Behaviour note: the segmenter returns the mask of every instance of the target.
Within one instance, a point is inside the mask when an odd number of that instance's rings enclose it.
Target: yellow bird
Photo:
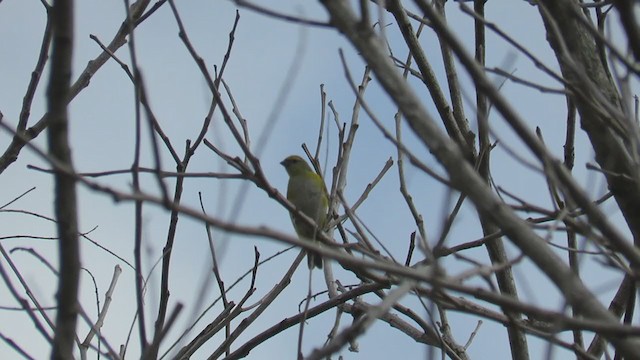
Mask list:
[[[317,241],[317,234],[322,231],[326,224],[328,205],[328,198],[326,189],[322,178],[312,170],[305,160],[299,156],[293,155],[284,159],[281,163],[285,168],[289,176],[289,180],[287,190],[287,199],[294,205],[296,209],[315,221],[317,226],[311,226],[299,216],[296,216],[292,211],[290,214],[293,225],[296,232],[300,239],[308,241]],[[323,261],[319,254],[312,252],[308,252],[307,257],[309,269],[315,267],[322,268]]]

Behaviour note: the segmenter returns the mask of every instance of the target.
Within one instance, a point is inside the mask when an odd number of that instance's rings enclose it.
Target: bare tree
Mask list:
[[[345,115],[322,85],[317,116],[315,143],[302,146],[315,171],[325,179],[330,199],[328,223],[318,243],[307,242],[272,226],[252,226],[238,215],[250,185],[277,203],[283,213],[299,211],[274,186],[264,162],[277,163],[280,159],[265,159],[262,153],[299,69],[294,62],[262,133],[254,142],[255,130],[241,111],[252,105],[236,100],[238,84],[226,80],[242,18],[238,11],[227,36],[214,35],[228,42],[217,66],[193,40],[176,1],[126,1],[122,24],[107,44],[90,34],[100,54],[72,79],[74,1],[57,0],[43,3],[46,18],[39,55],[16,122],[0,113],[0,127],[13,138],[0,155],[0,172],[6,177],[28,150],[47,162],[47,168],[29,165],[30,171],[53,179],[54,216],[48,217],[19,206],[29,191],[0,206],[0,217],[13,213],[54,222],[57,228],[57,266],[43,249],[0,245],[0,275],[23,317],[33,323],[33,335],[50,345],[52,359],[107,357],[237,359],[253,355],[262,344],[296,328],[297,340],[288,342],[299,358],[322,359],[349,350],[355,352],[373,324],[388,323],[390,332],[415,342],[427,358],[468,359],[476,335],[485,331],[484,319],[507,329],[492,339],[517,359],[530,359],[534,347],[545,347],[546,357],[574,355],[578,359],[640,359],[640,330],[634,323],[636,269],[640,268],[640,134],[637,121],[640,38],[636,14],[639,6],[630,1],[535,0],[521,6],[541,19],[549,48],[558,63],[547,64],[531,48],[526,38],[514,38],[492,20],[510,14],[492,14],[483,0],[446,4],[446,0],[368,1],[321,0],[327,16],[303,17],[254,2],[235,0],[239,9],[278,23],[341,34],[352,48],[329,54],[339,59],[354,107]],[[87,172],[74,168],[69,129],[73,130],[73,113],[67,108],[109,62],[120,65],[134,95],[130,168]],[[205,84],[211,102],[185,143],[156,111],[137,38],[142,26],[169,12],[185,53]],[[131,213],[131,254],[121,254],[106,243],[92,239],[78,226],[76,187],[102,198],[113,198],[112,212],[124,208]],[[186,304],[170,296],[184,279],[174,257],[186,221],[200,227],[202,241],[192,243],[211,260],[208,278]],[[393,177],[400,188],[382,196],[402,200],[412,228],[406,233],[395,229],[392,238],[377,235],[375,219],[362,214],[381,183]],[[80,244],[97,247],[114,269],[112,279],[94,316],[79,291],[82,264],[92,261],[80,253]],[[524,116],[526,101],[514,102],[505,93],[504,86],[561,99],[566,105],[551,130]],[[239,185],[240,195],[230,205],[220,202],[230,216],[211,215],[201,194],[199,207],[184,199],[185,193],[199,191],[189,180],[203,178],[221,188],[230,182]],[[125,292],[136,301],[125,342],[102,332],[103,323],[132,309],[111,309],[123,265],[134,280]],[[27,267],[16,260],[16,251],[26,251],[58,279],[55,306],[49,309],[23,275]],[[549,81],[520,75],[508,66],[487,66],[488,35],[508,46]],[[307,294],[293,300],[286,292],[304,268],[299,266],[307,250],[323,256],[323,285],[312,283],[314,272],[309,273]],[[145,214],[160,209],[168,217],[159,259],[145,255]],[[393,150],[384,157],[369,156],[369,164],[353,160],[359,148],[371,146],[358,130],[366,123],[373,126]],[[548,192],[510,191],[510,174],[523,171]],[[11,328],[0,323],[0,337],[15,355],[31,358],[29,345],[12,340]],[[536,302],[523,291],[549,288],[534,281],[551,283],[562,303]],[[240,236],[254,240],[254,253],[229,263],[225,250],[239,245]],[[38,120],[30,118],[45,68],[48,107]],[[226,165],[219,171],[192,171],[197,156],[212,157]],[[346,184],[349,177],[379,163],[381,169],[365,184]],[[583,272],[608,271],[608,292],[602,291]],[[333,322],[325,334],[304,331],[308,324],[323,316]],[[464,34],[446,18],[453,13],[473,25],[473,34]],[[588,187],[581,168],[586,165],[592,178],[607,183],[604,192]],[[408,182],[411,174],[419,176],[432,195],[429,199]],[[226,266],[244,266],[248,271],[229,282]],[[562,149],[544,140],[549,130],[563,135]],[[424,219],[424,203],[443,214],[437,219]],[[264,243],[280,244],[277,252],[264,258]],[[476,227],[481,237],[458,236],[465,227]],[[458,328],[452,316],[475,328],[470,334]],[[127,187],[114,185],[113,176],[129,175]],[[48,135],[47,151],[35,141],[44,130]],[[301,249],[293,261],[281,255],[292,249]],[[264,320],[265,311],[277,312],[278,321]],[[378,216],[393,211],[376,202]],[[277,272],[262,276],[272,264],[279,264]],[[363,67],[351,65],[350,58],[363,59]],[[371,91],[382,91],[387,96],[383,101]],[[216,291],[215,301],[208,298],[207,291]],[[583,160],[576,169],[576,151]],[[5,187],[4,195],[18,193]],[[287,303],[287,313],[277,303]]]

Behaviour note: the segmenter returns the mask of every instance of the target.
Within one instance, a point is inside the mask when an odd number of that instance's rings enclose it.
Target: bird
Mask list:
[[[299,211],[315,221],[316,226],[311,226],[301,217],[294,212],[290,212],[290,216],[295,230],[299,238],[306,241],[317,241],[317,236],[323,229],[326,224],[328,206],[329,200],[324,182],[320,175],[314,172],[307,162],[299,156],[292,154],[279,163],[283,165],[289,176],[287,191],[287,198],[294,206]],[[307,251],[307,260],[309,269],[316,267],[321,269],[323,264],[322,257],[318,253],[311,251]]]

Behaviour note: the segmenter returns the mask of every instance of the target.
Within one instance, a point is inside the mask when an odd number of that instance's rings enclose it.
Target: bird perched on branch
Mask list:
[[[287,198],[297,209],[308,217],[315,221],[316,226],[310,225],[301,217],[292,212],[290,214],[294,228],[300,239],[308,241],[317,241],[318,234],[323,231],[326,224],[328,205],[329,200],[323,179],[317,174],[312,169],[304,159],[299,156],[293,155],[284,159],[281,163],[285,168],[289,176],[289,180],[287,190]],[[321,269],[323,262],[321,256],[317,253],[311,252],[307,252],[308,265],[311,270],[314,266]]]

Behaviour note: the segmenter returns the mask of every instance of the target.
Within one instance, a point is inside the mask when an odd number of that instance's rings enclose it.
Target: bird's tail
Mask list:
[[[314,266],[318,268],[318,269],[322,269],[323,264],[323,260],[319,253],[313,252],[309,252],[307,253],[307,257],[308,265],[309,269],[313,269]]]

